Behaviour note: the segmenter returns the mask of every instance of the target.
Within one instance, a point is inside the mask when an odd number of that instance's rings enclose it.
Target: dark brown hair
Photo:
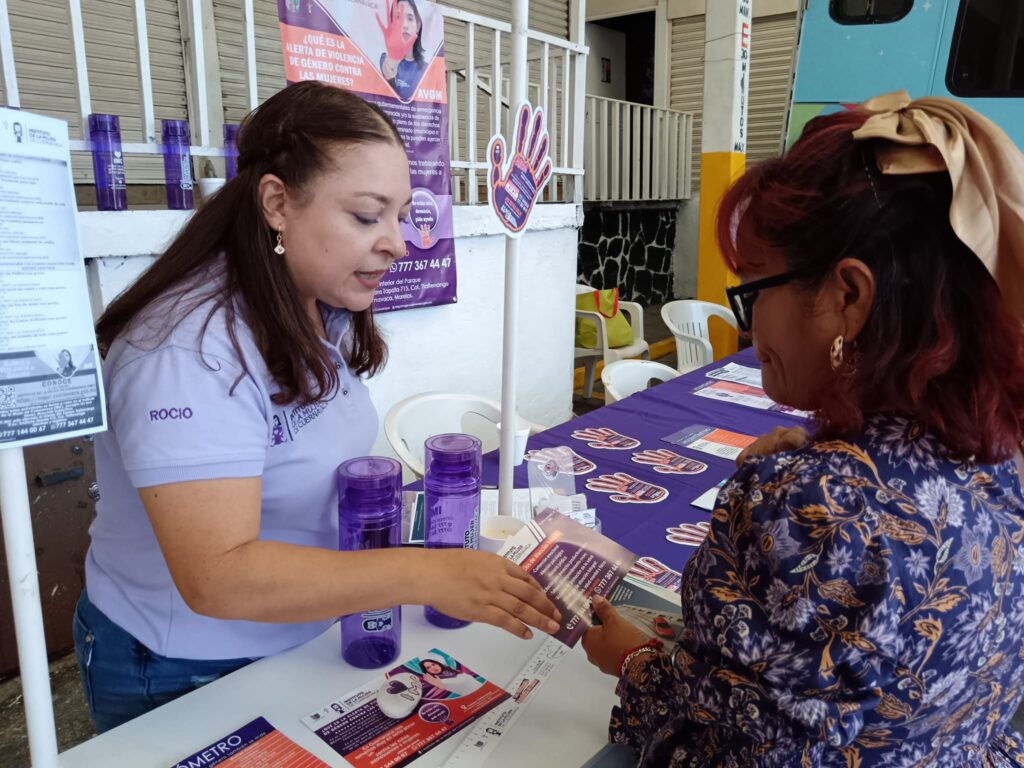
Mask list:
[[[379,108],[342,89],[309,81],[289,85],[243,119],[238,138],[238,173],[192,217],[171,245],[140,278],[109,305],[96,325],[100,353],[105,355],[116,337],[126,330],[143,310],[162,299],[173,303],[178,320],[204,302],[214,302],[201,329],[203,336],[214,314],[223,308],[232,345],[245,366],[235,327],[239,311],[280,391],[273,398],[276,403],[308,403],[333,394],[338,385],[338,375],[304,309],[284,261],[274,253],[275,235],[261,213],[258,189],[261,176],[274,173],[299,197],[314,178],[331,168],[330,148],[341,144],[390,143],[404,146],[395,126]],[[376,327],[371,309],[352,313],[352,344],[347,356],[350,368],[359,375],[376,373],[386,361],[386,347]],[[224,275],[211,280],[212,272],[223,256]],[[166,338],[175,325],[162,329],[157,343]],[[193,302],[191,307],[177,307],[185,295]],[[198,290],[208,282],[211,290]]]
[[[855,437],[862,431],[864,415],[887,410],[908,414],[930,429],[956,454],[988,463],[1013,457],[1024,434],[1024,325],[1015,317],[979,258],[956,235],[949,221],[952,187],[948,173],[884,175],[878,171],[872,144],[855,141],[852,134],[868,118],[865,112],[853,110],[815,118],[785,156],[754,167],[726,194],[718,215],[717,235],[727,263],[734,271],[743,257],[736,252],[735,221],[753,241],[784,252],[788,269],[800,272],[805,289],[818,289],[844,257],[857,257],[871,269],[877,286],[869,319],[855,342],[854,363],[833,379],[816,415],[820,437]]]

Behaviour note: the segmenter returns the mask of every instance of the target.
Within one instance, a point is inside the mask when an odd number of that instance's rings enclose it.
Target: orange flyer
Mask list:
[[[434,648],[428,653],[405,662],[359,688],[319,708],[301,720],[354,768],[392,768],[407,764],[465,727],[500,703],[510,698],[506,691],[480,676],[443,651]]]
[[[299,746],[278,731],[263,718],[258,718],[177,763],[171,768],[211,768],[216,765],[222,768],[328,768],[327,764]]]

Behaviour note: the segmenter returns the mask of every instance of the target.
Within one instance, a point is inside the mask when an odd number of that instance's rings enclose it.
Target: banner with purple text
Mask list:
[[[457,301],[447,104],[442,14],[438,6],[427,0],[278,0],[282,43],[287,81],[316,80],[352,91],[383,109],[396,125],[405,142],[411,171],[412,209],[403,227],[409,255],[391,265],[391,273],[380,284],[373,307],[377,312],[453,303]]]

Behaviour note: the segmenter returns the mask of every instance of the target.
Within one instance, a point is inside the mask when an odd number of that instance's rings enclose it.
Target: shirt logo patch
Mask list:
[[[303,428],[314,421],[327,407],[326,403],[320,402],[306,405],[297,406],[293,408],[276,412],[272,418],[272,428],[270,446],[274,447],[295,440]]]

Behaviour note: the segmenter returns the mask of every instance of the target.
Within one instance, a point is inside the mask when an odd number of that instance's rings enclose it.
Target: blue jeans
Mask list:
[[[102,613],[89,599],[84,589],[77,604],[73,620],[73,634],[76,656],[85,696],[98,734],[109,730],[252,662],[251,658],[224,660],[197,660],[168,658],[154,653]]]

